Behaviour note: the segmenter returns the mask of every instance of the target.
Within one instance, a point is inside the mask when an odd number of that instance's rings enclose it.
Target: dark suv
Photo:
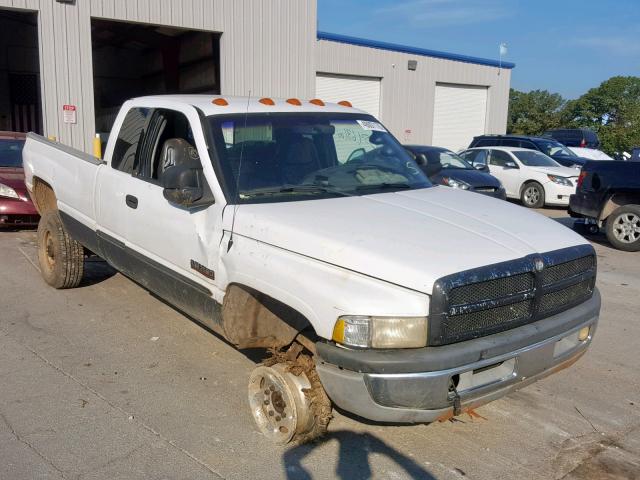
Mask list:
[[[543,133],[543,137],[552,138],[568,147],[574,147],[591,148],[596,149],[600,147],[600,141],[595,131],[585,128],[578,129],[557,129],[549,130]]]
[[[516,147],[537,150],[549,156],[563,166],[569,167],[580,168],[586,163],[587,159],[578,156],[564,145],[555,140],[550,138],[526,136],[514,135],[481,135],[474,138],[468,148],[497,146]]]

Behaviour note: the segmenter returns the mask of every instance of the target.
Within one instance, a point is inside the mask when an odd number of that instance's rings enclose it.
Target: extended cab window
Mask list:
[[[136,108],[130,109],[125,118],[119,131],[112,156],[111,165],[114,168],[122,171],[131,174],[137,161],[139,147],[144,136],[144,133],[151,110],[146,108]]]
[[[368,194],[428,187],[430,183],[415,161],[390,133],[372,117],[367,115],[334,113],[301,113],[295,114],[277,113],[271,114],[254,113],[245,115],[220,115],[208,117],[217,155],[231,199],[240,203],[275,202]]]

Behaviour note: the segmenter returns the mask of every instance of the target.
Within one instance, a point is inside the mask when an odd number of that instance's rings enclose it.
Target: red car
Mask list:
[[[22,163],[22,151],[25,140],[25,133],[0,131],[0,228],[7,227],[38,226],[39,216],[28,194],[24,181],[24,173]]]

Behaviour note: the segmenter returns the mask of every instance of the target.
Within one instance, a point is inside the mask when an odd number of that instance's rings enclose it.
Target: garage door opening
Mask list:
[[[447,148],[456,151],[467,148],[474,136],[485,134],[488,87],[482,86],[446,84],[436,84],[435,93],[432,145]]]
[[[362,110],[378,118],[380,111],[380,78],[366,77],[343,75],[337,75],[318,73],[316,77],[316,97],[328,102],[335,102],[346,100],[350,102],[354,107]]]
[[[96,129],[106,139],[122,103],[129,98],[146,95],[161,94],[220,94],[219,34],[215,33],[97,19],[91,19]]]
[[[29,12],[25,13],[11,10],[0,9],[0,130],[42,133],[42,126],[39,64],[37,14]]]

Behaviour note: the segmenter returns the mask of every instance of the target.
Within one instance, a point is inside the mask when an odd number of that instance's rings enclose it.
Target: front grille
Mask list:
[[[522,293],[532,289],[534,286],[535,277],[532,272],[526,272],[521,274],[475,283],[454,288],[449,293],[449,303],[452,305],[461,305],[505,297],[517,293]]]
[[[542,319],[572,307],[590,298],[595,288],[596,260],[593,248],[587,244],[538,255],[533,255],[516,260],[479,268],[441,278],[435,283],[430,306],[429,345],[444,345],[500,332]]]
[[[548,313],[559,309],[566,305],[573,305],[581,302],[591,297],[593,290],[593,283],[591,278],[590,278],[572,286],[550,293],[543,294],[539,309],[539,313]]]
[[[487,334],[521,325],[527,322],[531,316],[533,300],[526,300],[508,305],[451,316],[447,318],[443,324],[443,333],[446,338],[450,340],[448,343],[452,343],[458,339],[463,339],[470,335],[479,336],[478,333]]]

